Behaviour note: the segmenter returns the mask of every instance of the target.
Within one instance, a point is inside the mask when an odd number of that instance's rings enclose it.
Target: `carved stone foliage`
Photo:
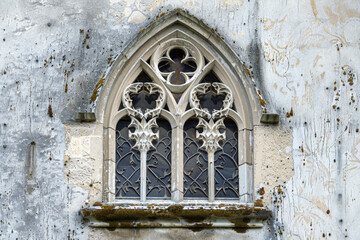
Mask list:
[[[203,128],[202,132],[197,131],[196,136],[202,140],[204,144],[200,147],[208,152],[214,152],[221,149],[219,142],[226,138],[224,131],[220,133],[220,129],[225,129],[225,126],[223,122],[224,118],[228,115],[228,111],[231,109],[233,102],[233,98],[231,90],[225,84],[214,82],[216,83],[204,83],[196,85],[191,91],[189,103],[194,110],[199,119],[199,123],[197,128]],[[214,92],[212,94],[218,95],[222,95],[223,97],[222,105],[220,109],[214,109],[210,113],[209,109],[202,107],[199,98],[199,94],[210,94],[210,89],[212,88]],[[218,120],[214,122],[215,119],[219,119]],[[204,120],[208,118],[208,121]]]
[[[154,133],[152,129],[158,128],[158,126],[156,122],[156,119],[154,118],[147,122],[144,118],[140,121],[139,122],[136,118],[132,117],[131,119],[131,123],[128,128],[134,127],[135,131],[133,132],[129,131],[129,138],[135,140],[136,142],[133,148],[141,152],[144,151],[146,152],[150,150],[155,148],[153,144],[153,141],[158,140],[159,136],[158,132]]]
[[[225,132],[220,132],[220,129],[225,129],[225,126],[223,122],[223,119],[220,119],[215,122],[212,119],[208,122],[203,119],[204,118],[199,118],[199,122],[196,128],[203,128],[202,132],[197,131],[196,134],[196,138],[201,139],[203,143],[203,145],[199,148],[209,152],[213,152],[213,153],[222,148],[221,147],[219,143],[219,142],[225,140],[226,136],[225,137]]]

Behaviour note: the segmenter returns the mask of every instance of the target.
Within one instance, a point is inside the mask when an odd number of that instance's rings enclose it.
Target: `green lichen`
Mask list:
[[[133,222],[126,221],[124,222],[120,222],[118,223],[120,227],[125,228],[132,228],[135,226],[131,223]]]
[[[164,226],[155,220],[166,220],[178,222],[184,221],[189,224],[184,224],[183,228],[189,229],[195,232],[214,227],[211,222],[217,219],[222,219],[227,221],[233,223],[233,227],[230,228],[237,232],[243,233],[250,228],[248,224],[251,220],[253,218],[265,220],[271,215],[271,212],[263,208],[243,206],[222,206],[221,209],[206,209],[202,208],[196,209],[184,209],[184,207],[180,205],[171,205],[166,208],[160,205],[149,205],[148,208],[143,208],[139,209],[135,208],[131,209],[113,205],[102,205],[97,207],[81,209],[84,219],[94,220],[95,219],[102,222],[106,222],[109,224],[106,228],[111,231],[117,228],[160,228]],[[151,221],[150,223],[146,221]]]
[[[176,214],[182,218],[189,223],[200,222],[211,217],[214,213],[213,210],[206,210],[201,208],[198,210],[183,210]]]
[[[183,206],[179,205],[172,205],[168,207],[168,211],[172,213],[178,213],[182,211],[183,210]]]
[[[182,219],[189,223],[201,222],[207,219],[222,218],[226,218],[233,222],[244,221],[245,217],[247,220],[251,214],[256,215],[260,214],[265,210],[252,207],[239,207],[241,208],[232,207],[225,209],[183,209],[183,206],[179,205],[172,205],[165,209],[135,209],[117,208],[113,205],[103,205],[98,209],[83,209],[82,213],[85,219],[93,218],[97,220],[106,222],[121,221],[134,221],[142,219],[154,220],[161,219]]]
[[[248,223],[249,223],[251,219],[249,218],[243,218],[236,221],[233,221],[234,225],[233,230],[239,233],[245,233],[249,228]]]

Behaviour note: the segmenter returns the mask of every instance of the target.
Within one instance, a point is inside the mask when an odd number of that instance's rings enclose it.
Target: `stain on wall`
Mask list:
[[[128,0],[124,1],[114,0],[45,1],[41,0],[21,1],[2,0],[0,4],[0,97],[0,239],[86,239],[100,235],[114,236],[107,230],[97,234],[80,219],[79,210],[89,202],[89,195],[98,198],[99,183],[88,179],[97,179],[100,173],[96,153],[87,148],[87,141],[99,141],[95,136],[66,139],[66,131],[72,131],[71,126],[63,126],[74,122],[76,112],[96,111],[96,102],[89,103],[95,87],[104,72],[108,71],[116,55],[120,55],[127,45],[141,30],[162,13],[179,8],[184,9],[218,32],[246,66],[252,66],[252,79],[266,103],[267,112],[281,114],[280,128],[255,131],[255,137],[269,137],[286,132],[286,136],[280,138],[288,148],[279,148],[278,156],[287,160],[286,166],[293,166],[294,171],[285,173],[279,185],[268,187],[265,181],[256,180],[256,190],[268,194],[264,202],[273,212],[273,218],[261,232],[267,238],[290,239],[357,239],[360,221],[357,214],[360,206],[359,176],[360,162],[360,139],[359,88],[358,75],[360,71],[360,1],[353,0],[265,1],[218,1],[190,0],[172,1]],[[255,146],[255,156],[263,156],[264,162],[254,163],[262,169],[272,156]],[[216,235],[210,230],[193,233],[196,238],[210,238]],[[135,236],[135,230],[125,230],[124,237],[148,236],[145,229]],[[173,236],[163,230],[159,230],[150,236],[169,238]],[[237,239],[239,235],[232,230],[223,235],[230,239]],[[95,172],[96,176],[87,175],[85,169]],[[188,234],[178,230],[172,230],[172,234]],[[252,239],[255,235],[249,232],[245,236]],[[81,126],[90,129],[85,131],[96,131],[90,126]],[[70,149],[78,144],[82,149]]]

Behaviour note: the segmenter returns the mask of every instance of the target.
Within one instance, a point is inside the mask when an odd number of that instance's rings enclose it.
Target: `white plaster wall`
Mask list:
[[[0,214],[0,239],[87,239],[91,230],[82,221],[78,213],[92,191],[89,186],[78,186],[70,183],[67,174],[64,123],[73,123],[76,112],[95,110],[96,102],[89,104],[92,94],[102,83],[98,81],[131,39],[160,14],[178,8],[184,9],[217,31],[239,56],[249,70],[266,103],[267,112],[281,114],[280,126],[291,131],[293,141],[289,143],[294,175],[279,187],[273,188],[272,202],[268,207],[274,211],[274,220],[263,230],[269,233],[263,238],[304,239],[357,239],[360,205],[360,167],[359,84],[357,75],[360,69],[360,2],[356,0],[301,0],[296,1],[186,0],[171,1],[129,0],[61,0],[1,0],[0,5]],[[28,152],[32,141],[36,142],[35,175],[29,178],[25,170]],[[242,236],[233,231],[230,239]],[[96,161],[96,157],[90,158],[88,162]]]

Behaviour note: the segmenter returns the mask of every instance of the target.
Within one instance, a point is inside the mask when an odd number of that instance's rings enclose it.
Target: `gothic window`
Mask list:
[[[214,44],[196,34],[203,34],[201,29],[196,32],[191,31],[185,20],[156,31],[144,33],[145,39],[136,42],[140,47],[124,55],[109,78],[113,83],[106,88],[104,94],[108,91],[109,96],[105,102],[104,121],[104,201],[124,203],[141,202],[196,202],[200,203],[233,202],[252,202],[252,181],[253,177],[251,141],[254,112],[258,110],[253,102],[254,96],[250,85],[243,80],[244,75],[231,51],[223,47],[222,43]],[[173,16],[179,22],[179,16]]]
[[[121,201],[138,200],[136,201],[163,200],[178,201],[197,200],[211,202],[218,200],[240,200],[240,179],[247,176],[239,175],[239,130],[242,126],[241,118],[234,103],[234,97],[231,88],[223,82],[216,72],[214,65],[215,60],[209,60],[189,41],[182,39],[170,39],[161,44],[148,59],[141,61],[142,68],[133,81],[127,85],[121,93],[121,102],[118,107],[118,113],[122,116],[117,118],[115,133],[115,180],[114,199]]]

